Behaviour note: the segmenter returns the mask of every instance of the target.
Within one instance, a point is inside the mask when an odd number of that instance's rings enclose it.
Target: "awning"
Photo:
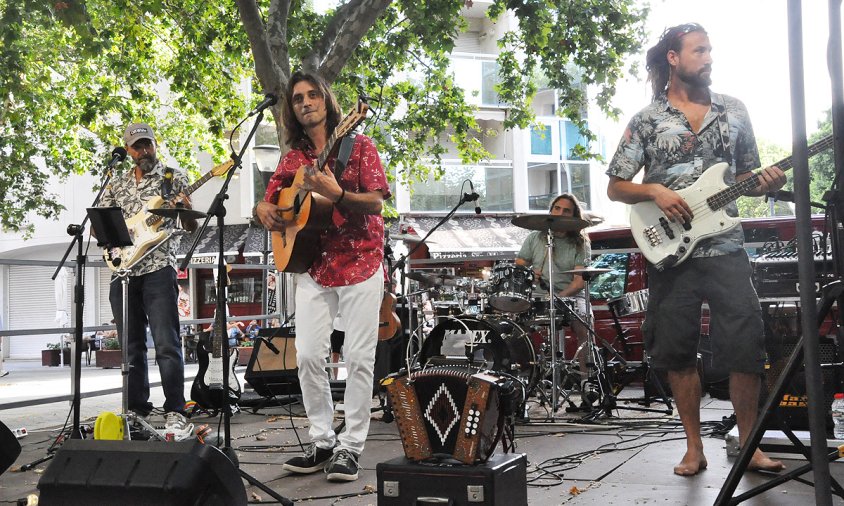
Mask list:
[[[452,260],[475,259],[510,259],[515,256],[530,231],[511,224],[512,215],[492,215],[490,216],[465,216],[453,217],[434,231],[426,242],[432,259]],[[439,223],[441,217],[425,216],[404,216],[402,226],[411,228],[422,238]]]
[[[261,227],[256,227],[245,224],[225,225],[223,237],[225,256],[237,255],[242,250],[244,256],[261,256],[265,248],[264,244],[266,231]],[[203,256],[216,255],[218,251],[219,231],[218,226],[208,226],[199,242],[193,256]],[[183,258],[194,241],[199,229],[195,232],[183,237],[177,251],[177,257]]]

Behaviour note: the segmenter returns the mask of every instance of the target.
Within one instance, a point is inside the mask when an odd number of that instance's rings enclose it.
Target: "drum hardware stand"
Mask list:
[[[400,270],[401,276],[402,292],[406,289],[406,267],[409,259],[430,236],[436,230],[451,218],[461,206],[468,202],[475,201],[479,198],[476,193],[463,193],[461,190],[462,195],[456,205],[433,227],[426,234],[414,247],[400,257],[393,266],[388,275],[392,275],[392,271]],[[402,320],[402,334],[407,340],[407,347],[412,336],[412,309],[409,298],[405,297],[406,310],[405,314],[407,321]],[[412,364],[408,361],[406,365],[408,371],[411,371]],[[465,186],[467,180],[465,180],[462,185]],[[421,351],[421,342],[419,345]]]
[[[223,367],[221,396],[224,436],[221,450],[238,470],[242,478],[263,491],[285,506],[294,504],[291,500],[280,495],[254,477],[242,470],[235,452],[231,445],[231,411],[229,395],[229,386],[230,362],[228,337],[225,332],[227,285],[227,274],[224,255],[225,251],[224,233],[226,209],[224,203],[228,196],[227,191],[231,180],[237,169],[241,167],[243,155],[250,145],[252,139],[264,117],[264,111],[267,106],[259,108],[253,126],[246,139],[242,142],[240,154],[236,154],[233,147],[231,155],[234,164],[228,171],[219,192],[214,197],[202,226],[197,230],[194,241],[185,256],[180,266],[181,271],[186,269],[197,246],[207,228],[212,216],[217,216],[218,249],[216,291],[216,308],[215,321],[222,343],[222,363]],[[233,137],[237,127],[232,132]]]
[[[632,363],[628,360],[626,364],[620,363],[625,369],[620,375],[617,389],[614,386],[611,390],[615,396],[637,376],[641,377],[644,385],[644,397],[640,399],[624,399],[625,401],[642,403],[651,411],[661,412],[669,415],[673,413],[673,408],[671,400],[658,376],[650,367],[648,357],[644,356],[642,361],[629,372],[625,366]],[[630,352],[630,343],[627,342],[626,330],[622,328],[616,308],[610,304],[609,309],[614,322],[613,326],[616,330],[618,337],[621,341],[626,355]],[[649,408],[651,402],[658,399],[667,406],[665,410],[654,410]],[[649,380],[653,382],[658,394],[656,397],[651,396],[648,387]],[[647,408],[632,408],[626,407],[622,409],[634,409],[643,411]],[[613,386],[613,381],[609,383]]]
[[[764,434],[763,427],[772,414],[787,385],[803,361],[808,399],[822,399],[824,395],[820,363],[818,331],[835,302],[841,308],[844,302],[844,287],[842,283],[844,256],[841,249],[842,197],[839,186],[844,168],[844,138],[841,134],[844,123],[844,89],[842,85],[841,24],[841,2],[829,0],[829,22],[828,63],[832,89],[832,122],[835,135],[834,158],[835,178],[834,189],[827,192],[828,202],[827,217],[832,236],[832,256],[835,266],[836,280],[823,287],[814,328],[810,318],[802,318],[800,340],[767,399],[730,472],[715,502],[716,505],[735,504],[784,482],[811,471],[815,495],[815,503],[824,506],[832,504],[832,492],[844,497],[844,489],[830,476],[829,462],[839,458],[839,451],[828,452],[825,424],[825,402],[808,402],[807,408],[811,438],[811,450],[801,448],[809,463],[733,498],[733,494]],[[809,196],[808,152],[805,125],[805,96],[802,53],[802,8],[799,0],[788,0],[788,22],[792,117],[794,180],[796,202],[798,258],[813,258],[811,215]],[[798,265],[801,307],[810,314],[816,312],[814,261],[800,261]],[[843,316],[839,313],[837,322],[840,330]],[[799,442],[792,434],[791,440],[795,443]]]

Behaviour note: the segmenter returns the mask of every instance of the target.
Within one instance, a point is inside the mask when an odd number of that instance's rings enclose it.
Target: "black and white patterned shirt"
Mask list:
[[[732,97],[710,92],[711,106],[698,133],[693,132],[684,113],[670,105],[665,93],[639,112],[631,119],[606,172],[607,175],[630,181],[644,167],[643,183],[659,183],[673,190],[683,189],[693,184],[705,170],[719,162],[729,162],[731,154],[732,162],[725,178],[727,184],[735,183],[736,175],[748,172],[761,166],[751,122],[747,110],[741,101]],[[742,247],[744,239],[741,225],[725,233],[699,242],[692,257],[716,256],[736,251]],[[729,153],[725,148],[721,133],[719,114],[722,109],[726,113],[729,135]],[[724,208],[729,216],[738,216],[737,205],[733,202]]]
[[[140,182],[136,182],[134,166],[122,174],[116,174],[106,189],[100,202],[101,207],[118,206],[122,208],[123,217],[128,220],[141,211],[146,211],[148,202],[152,199],[162,196],[165,167],[160,161],[155,167],[141,178]],[[135,266],[131,272],[131,276],[138,276],[156,271],[168,266],[176,268],[176,251],[181,236],[177,236],[172,238]],[[188,187],[188,181],[185,172],[174,168],[172,180],[172,187],[169,198],[176,196]],[[174,225],[174,220],[165,218],[158,231],[170,231]],[[133,238],[136,244],[138,238]],[[148,217],[153,215],[145,213]]]

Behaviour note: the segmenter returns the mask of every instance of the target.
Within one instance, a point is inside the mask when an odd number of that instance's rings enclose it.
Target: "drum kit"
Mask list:
[[[578,300],[535,291],[537,281],[531,269],[513,262],[498,262],[493,268],[488,280],[463,278],[447,272],[409,272],[406,277],[419,283],[421,291],[430,293],[429,309],[434,325],[421,340],[415,353],[417,366],[458,366],[462,364],[478,369],[485,369],[516,378],[522,386],[521,416],[527,418],[526,400],[533,395],[539,397],[541,405],[547,403],[555,413],[566,399],[575,406],[569,398],[575,387],[580,388],[583,381],[572,382],[573,377],[588,379],[598,393],[594,406],[599,410],[605,396],[612,394],[604,372],[604,355],[595,342],[600,339],[595,333],[588,296],[585,313],[577,311]],[[588,226],[590,222],[577,218],[549,215],[532,215],[513,218],[512,223],[518,227],[547,232],[548,258],[553,258],[554,232],[578,231]],[[558,349],[558,328],[574,325],[577,321],[588,330],[588,338],[572,359],[566,359]],[[582,276],[588,293],[590,279],[611,269],[581,268],[562,273]],[[554,280],[553,262],[548,277]],[[564,385],[566,379],[575,384]]]

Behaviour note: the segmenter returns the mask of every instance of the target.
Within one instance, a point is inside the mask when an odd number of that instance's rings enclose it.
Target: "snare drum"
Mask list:
[[[610,309],[618,316],[625,316],[645,312],[647,309],[648,298],[649,292],[647,288],[633,292],[626,293],[622,296],[608,301],[607,303]]]
[[[526,311],[531,308],[531,294],[533,286],[534,276],[533,272],[529,269],[511,262],[501,262],[495,266],[491,277],[492,287],[489,303],[493,308],[499,311],[511,313],[518,313]]]
[[[532,297],[531,308],[528,319],[532,325],[550,325],[550,313],[549,294]],[[556,326],[569,326],[572,320],[571,315],[576,311],[577,305],[576,299],[572,297],[555,297],[556,321]]]

